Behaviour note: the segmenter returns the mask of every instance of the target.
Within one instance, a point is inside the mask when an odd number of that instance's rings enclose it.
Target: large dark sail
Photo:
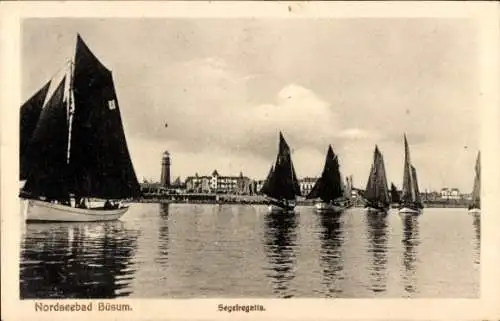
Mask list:
[[[19,149],[20,161],[20,180],[26,180],[29,169],[32,165],[34,160],[27,157],[27,150],[34,131],[37,125],[48,90],[51,82],[49,81],[21,106],[20,113],[20,140],[19,144],[20,150]]]
[[[374,153],[374,158],[369,177],[365,191],[364,196],[369,203],[385,205],[389,205],[390,203],[389,190],[387,184],[386,174],[384,162],[383,157],[376,145]]]
[[[71,183],[73,192],[80,197],[91,197],[113,199],[122,199],[140,195],[140,190],[130,157],[123,129],[119,105],[117,99],[111,72],[98,60],[78,35],[74,66],[74,78],[71,86],[74,96],[74,110],[71,135],[70,156],[70,164],[73,179]]]
[[[64,100],[64,93],[66,77],[64,77],[57,87],[45,106],[42,111],[28,146],[26,148],[26,158],[37,161],[30,164],[26,182],[23,188],[23,194],[27,194],[31,197],[37,197],[42,196],[51,199],[63,199],[68,197],[67,182],[67,156],[68,134],[67,106]]]
[[[261,193],[266,194],[267,194],[271,191],[273,183],[273,175],[274,169],[272,165],[267,176],[264,182],[260,191]]]
[[[479,151],[476,159],[475,170],[475,176],[473,189],[472,194],[472,202],[471,207],[479,209],[480,207],[480,186],[481,174],[480,157],[480,153]]]
[[[290,149],[281,132],[280,134],[279,150],[274,168],[261,190],[261,192],[270,197],[281,200],[281,199],[292,200],[297,196],[300,195],[300,188],[291,158]]]
[[[331,146],[329,146],[322,174],[320,178],[316,182],[311,191],[306,197],[308,199],[320,198],[323,202],[329,202],[344,196],[342,185],[342,180],[339,169],[339,165],[337,156],[335,155]]]

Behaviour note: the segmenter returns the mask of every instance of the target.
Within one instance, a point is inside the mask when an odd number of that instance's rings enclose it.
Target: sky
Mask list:
[[[276,157],[280,129],[291,148],[294,165],[299,177],[320,176],[329,143],[339,157],[342,175],[353,175],[355,187],[365,188],[376,143],[383,154],[389,183],[402,184],[404,151],[403,134],[407,135],[413,163],[417,170],[421,190],[456,187],[465,192],[472,190],[475,160],[479,146],[479,93],[478,36],[473,20],[433,18],[283,19],[214,19],[202,18],[128,19],[26,19],[22,25],[22,99],[26,100],[61,68],[73,55],[77,32],[106,67],[112,71],[130,153],[138,179],[159,180],[162,152],[168,150],[171,156],[171,176],[208,175],[216,168],[221,175],[239,175],[240,171],[253,179],[264,179]]]

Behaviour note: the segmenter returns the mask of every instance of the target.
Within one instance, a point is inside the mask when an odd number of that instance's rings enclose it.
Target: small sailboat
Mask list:
[[[353,186],[352,175],[346,177],[346,182],[343,186],[344,193],[345,197],[346,205],[346,209],[349,208],[351,208],[353,205],[352,196]]]
[[[314,204],[317,211],[328,211],[339,212],[343,210],[347,207],[347,202],[343,188],[342,180],[339,169],[338,157],[335,155],[331,146],[329,146],[326,157],[325,163],[321,177],[317,180],[310,193],[305,197],[308,199],[318,199],[320,200]]]
[[[274,212],[293,211],[296,205],[296,196],[301,196],[300,188],[293,164],[292,162],[290,149],[281,132],[279,134],[279,148],[277,158],[275,164],[271,168],[265,181],[261,189],[261,193],[267,196],[267,199],[269,203],[269,211]]]
[[[78,34],[74,59],[69,63],[52,79],[21,107],[20,160],[20,180],[26,180],[21,190],[20,197],[25,200],[25,217],[27,221],[105,221],[119,219],[128,209],[121,201],[142,195],[140,189],[128,150],[111,71],[101,64]]]
[[[403,184],[402,190],[401,201],[399,208],[399,212],[403,214],[420,215],[423,208],[423,205],[421,199],[418,185],[417,174],[415,167],[411,163],[410,153],[406,135],[404,135],[405,153],[404,165]]]
[[[394,208],[399,208],[400,200],[400,194],[395,185],[393,184],[395,183],[391,183],[390,193],[391,195],[391,207]]]
[[[369,212],[377,213],[378,212],[387,213],[388,210],[391,203],[387,183],[385,167],[383,157],[377,146],[375,148],[373,162],[364,195],[366,202],[365,206]]]
[[[481,179],[480,175],[481,175],[480,153],[479,151],[476,159],[475,170],[475,177],[472,195],[472,200],[470,205],[469,206],[469,213],[480,213],[480,183]]]

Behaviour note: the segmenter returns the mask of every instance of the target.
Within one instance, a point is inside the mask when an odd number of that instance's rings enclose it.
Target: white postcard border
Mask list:
[[[95,320],[116,319],[152,320],[253,318],[258,319],[382,319],[386,320],[441,319],[464,320],[478,319],[489,320],[499,316],[500,282],[498,271],[500,236],[500,217],[498,196],[500,192],[500,160],[498,151],[500,134],[498,127],[500,114],[499,93],[499,14],[497,5],[493,2],[340,2],[328,3],[282,2],[278,3],[250,2],[82,2],[16,2],[0,4],[1,64],[0,100],[1,104],[1,182],[2,296],[2,318],[8,321],[29,319],[46,320],[66,319],[85,320],[91,318]],[[20,23],[24,17],[103,17],[157,18],[164,17],[210,17],[227,18],[242,17],[298,19],[370,17],[413,17],[470,18],[476,21],[480,31],[481,89],[481,142],[483,178],[481,245],[481,299],[296,299],[290,300],[268,299],[200,299],[178,300],[161,299],[79,300],[19,300],[19,251],[21,223],[19,219],[18,180],[18,107],[20,103]],[[97,307],[98,302],[129,303],[133,312],[98,312],[96,308],[91,312],[35,312],[35,302],[50,303],[92,302]],[[266,312],[238,313],[217,312],[218,304],[261,304],[266,308]]]

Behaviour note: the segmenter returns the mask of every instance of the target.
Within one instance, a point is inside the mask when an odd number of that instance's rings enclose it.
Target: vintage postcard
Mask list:
[[[1,3],[1,113],[2,316],[3,320],[127,320],[296,319],[493,320],[500,315],[498,210],[499,174],[499,11],[495,3],[337,2],[88,2]]]

